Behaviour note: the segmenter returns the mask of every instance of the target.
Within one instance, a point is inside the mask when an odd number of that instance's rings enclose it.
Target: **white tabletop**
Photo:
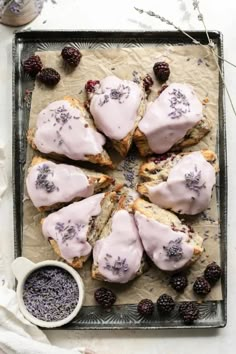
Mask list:
[[[134,354],[146,353],[175,354],[235,353],[236,341],[236,308],[235,304],[236,284],[236,222],[234,215],[236,208],[236,166],[234,158],[236,145],[235,133],[236,129],[236,119],[227,99],[228,172],[229,176],[228,229],[228,323],[226,328],[217,330],[209,330],[133,331],[45,331],[52,343],[66,347],[71,348],[77,345],[87,346],[101,354]],[[135,6],[154,11],[166,17],[185,29],[202,30],[202,23],[198,21],[197,16],[192,7],[192,1],[188,0],[121,0],[117,1],[101,0],[55,0],[57,1],[47,0],[40,16],[34,21],[25,27],[33,29],[75,29],[79,30],[88,29],[144,30],[173,29],[168,25],[148,16],[139,14],[132,8]],[[11,116],[12,98],[11,75],[12,70],[11,61],[11,45],[14,29],[0,25],[0,143],[4,143],[7,157],[6,161],[9,187],[0,204],[0,216],[1,238],[5,239],[2,251],[10,265],[13,255],[13,224],[11,178],[12,174],[11,165]],[[236,64],[236,32],[234,27],[236,16],[236,2],[232,0],[217,1],[207,0],[202,0],[200,4],[208,29],[223,31],[225,58]],[[236,106],[236,67],[225,64],[225,74],[227,86]]]

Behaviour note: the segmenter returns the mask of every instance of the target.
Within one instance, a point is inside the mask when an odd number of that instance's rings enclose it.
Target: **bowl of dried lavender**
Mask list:
[[[66,324],[72,320],[78,313],[82,306],[84,298],[84,287],[83,282],[79,274],[71,267],[63,262],[55,261],[44,261],[36,264],[23,257],[18,257],[12,264],[12,269],[17,281],[17,296],[20,310],[26,319],[38,326],[48,328],[55,328]]]

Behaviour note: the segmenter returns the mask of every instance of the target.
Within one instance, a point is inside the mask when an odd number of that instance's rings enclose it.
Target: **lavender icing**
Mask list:
[[[43,236],[47,239],[51,238],[56,241],[62,256],[65,260],[72,261],[76,257],[87,256],[91,253],[92,247],[87,241],[87,235],[89,224],[91,217],[100,215],[101,209],[101,203],[105,193],[101,193],[85,199],[79,202],[76,202],[49,215],[45,218],[42,227]]]
[[[87,177],[83,171],[79,168],[74,166],[63,164],[59,164],[49,161],[44,161],[31,167],[26,179],[26,185],[29,196],[35,207],[49,206],[61,202],[69,202],[75,198],[85,198],[90,196],[94,193],[94,189],[93,185],[90,185]]]
[[[143,246],[146,252],[158,268],[164,271],[173,271],[178,270],[184,267],[191,259],[193,255],[194,249],[193,245],[189,243],[190,239],[186,233],[179,231],[174,231],[171,227],[161,223],[155,220],[148,218],[139,212],[137,210],[135,213],[135,221],[136,221]]]
[[[188,130],[197,124],[202,118],[202,105],[201,103],[193,91],[192,87],[186,84],[174,83],[166,88],[161,94],[148,108],[143,118],[138,126],[141,132],[143,132],[148,141],[148,144],[152,151],[159,154],[164,153],[169,150],[172,146],[185,136]]]
[[[94,264],[98,266],[99,272],[104,278],[105,280],[110,282],[125,283],[133,279],[136,275],[140,267],[143,253],[143,249],[136,225],[134,220],[134,216],[125,210],[119,210],[113,214],[112,221],[112,228],[110,234],[106,237],[97,241],[93,250]]]
[[[71,159],[76,160],[87,160],[86,155],[97,155],[103,151],[103,146],[105,143],[105,137],[89,126],[81,109],[72,106],[68,100],[60,100],[60,101],[56,101],[50,104],[39,113],[37,120],[37,128],[35,133],[34,142],[38,150],[44,153],[55,153],[66,156]]]
[[[153,186],[148,186],[148,193],[150,201],[164,209],[170,209],[177,213],[193,215],[199,213],[208,207],[211,199],[212,189],[216,182],[215,171],[212,165],[206,161],[201,152],[192,152],[181,159],[170,171],[167,181]]]
[[[142,97],[142,90],[137,84],[132,81],[122,80],[114,76],[109,76],[100,81],[100,87],[95,92],[91,100],[90,107],[90,111],[94,119],[96,125],[98,129],[111,139],[120,140],[126,137],[128,133],[134,129],[137,118],[138,112]]]

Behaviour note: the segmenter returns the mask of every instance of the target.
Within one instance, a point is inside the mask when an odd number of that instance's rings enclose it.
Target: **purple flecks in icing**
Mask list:
[[[79,224],[71,225],[71,221],[69,220],[68,219],[68,223],[65,227],[65,223],[61,222],[57,222],[55,226],[55,230],[60,234],[60,237],[62,241],[62,243],[65,243],[66,241],[74,239],[78,235],[82,228],[83,228],[87,225],[83,224]]]
[[[110,271],[115,275],[120,275],[121,277],[122,273],[123,273],[127,272],[129,268],[127,261],[126,263],[126,258],[122,259],[122,258],[118,256],[116,260],[112,260],[112,256],[110,254],[106,254],[106,257],[104,257],[106,264],[104,268]],[[113,266],[112,264],[113,261]]]
[[[174,88],[172,92],[169,92],[170,97],[171,95],[170,104],[170,108],[174,109],[167,115],[169,116],[173,119],[177,119],[181,117],[182,115],[188,113],[186,112],[190,112],[190,104],[186,97],[187,96],[183,94],[180,89],[176,89]],[[182,105],[186,107],[185,110],[184,108],[180,106]]]
[[[131,88],[127,85],[119,84],[117,88],[106,88],[106,90],[110,90],[110,93],[105,95],[104,94],[103,100],[100,100],[99,102],[99,106],[102,106],[108,102],[109,102],[110,99],[115,100],[122,104],[129,97]]]
[[[44,189],[47,193],[51,193],[55,191],[56,190],[60,190],[55,186],[54,182],[48,180],[48,176],[51,175],[53,176],[53,172],[47,164],[44,164],[38,167],[39,174],[38,172],[38,174],[35,184],[36,189]]]
[[[198,171],[197,167],[195,164],[194,171],[190,171],[190,172],[185,174],[185,187],[197,193],[198,197],[200,195],[200,191],[202,188],[206,188],[206,184],[204,181],[200,186],[201,175],[201,171]]]
[[[178,237],[177,239],[169,241],[168,245],[167,246],[163,246],[163,248],[166,252],[167,257],[171,259],[178,261],[183,258],[183,250],[181,245],[182,239],[182,237]]]

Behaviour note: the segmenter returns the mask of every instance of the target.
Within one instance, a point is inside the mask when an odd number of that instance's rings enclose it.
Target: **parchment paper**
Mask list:
[[[208,48],[190,45],[178,46],[167,46],[153,47],[149,45],[142,48],[133,48],[82,50],[83,56],[79,67],[70,72],[64,65],[60,53],[51,51],[37,53],[41,58],[44,66],[53,67],[61,73],[61,81],[53,90],[36,82],[32,97],[29,127],[34,127],[38,113],[48,104],[55,100],[62,99],[66,94],[80,100],[85,100],[84,85],[89,79],[101,79],[107,75],[114,74],[123,79],[132,79],[149,73],[153,78],[155,83],[148,100],[154,100],[157,92],[160,87],[153,76],[152,67],[155,62],[163,60],[170,64],[171,72],[169,82],[179,82],[191,84],[201,101],[208,98],[209,102],[204,107],[204,113],[214,122],[212,131],[197,145],[188,150],[196,150],[204,148],[216,149],[216,137],[218,117],[218,73],[217,68]],[[207,211],[196,217],[189,217],[183,221],[192,225],[204,239],[204,252],[200,259],[187,271],[189,282],[189,286],[182,295],[178,295],[169,285],[169,276],[159,270],[150,263],[150,269],[140,277],[125,285],[116,285],[106,284],[117,293],[117,304],[125,304],[136,303],[143,298],[149,298],[155,301],[161,293],[166,292],[173,296],[176,300],[192,300],[196,298],[192,290],[193,281],[202,274],[206,265],[212,261],[220,262],[220,241],[216,195],[214,190],[211,204]],[[23,255],[35,262],[50,259],[58,259],[48,243],[42,235],[40,221],[43,216],[34,208],[25,191],[24,212]],[[138,181],[137,172],[140,159],[134,147],[125,160],[120,163],[115,171],[102,170],[112,174],[129,187],[133,188]],[[79,271],[85,283],[86,295],[85,305],[94,305],[93,290],[105,284],[99,281],[92,280],[90,274],[91,261],[88,261],[84,268]],[[213,287],[211,293],[204,299],[209,300],[222,300],[222,294],[220,283]],[[34,153],[28,146],[26,171]]]

